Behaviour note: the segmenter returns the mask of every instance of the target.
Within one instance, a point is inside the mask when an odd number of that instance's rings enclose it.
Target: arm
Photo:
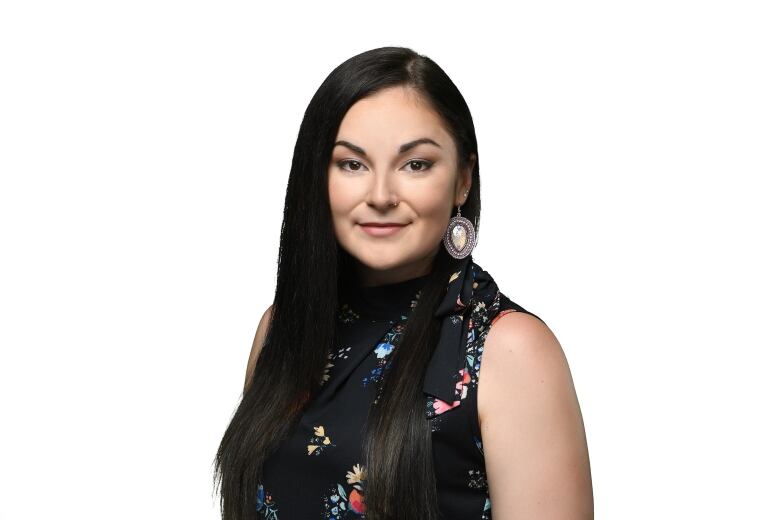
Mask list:
[[[254,339],[248,360],[243,393],[246,395],[251,383],[259,355],[265,340],[265,338],[273,309],[273,304],[266,309],[266,310],[261,317]]]
[[[548,520],[592,520],[594,516],[592,485],[588,450],[581,412],[567,361],[559,342],[547,326],[533,316],[520,312],[513,312],[504,316],[491,327],[485,340],[479,379],[478,406],[493,520],[536,518]]]

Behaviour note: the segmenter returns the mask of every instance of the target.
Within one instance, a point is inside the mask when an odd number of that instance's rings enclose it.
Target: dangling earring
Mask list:
[[[457,216],[452,217],[443,238],[445,247],[450,255],[455,258],[460,259],[464,258],[470,254],[476,245],[476,233],[473,224],[466,218],[461,215],[461,205],[458,205],[458,209]],[[467,197],[468,192],[464,193]]]

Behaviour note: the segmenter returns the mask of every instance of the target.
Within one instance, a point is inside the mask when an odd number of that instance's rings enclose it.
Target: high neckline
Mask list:
[[[432,274],[428,273],[423,275],[400,281],[371,286],[362,286],[355,282],[348,284],[345,299],[346,303],[362,318],[377,320],[396,320],[402,315],[407,315],[419,296],[419,292]]]

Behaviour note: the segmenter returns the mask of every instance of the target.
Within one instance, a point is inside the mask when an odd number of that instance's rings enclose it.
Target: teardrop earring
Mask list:
[[[476,245],[476,233],[473,224],[466,218],[461,215],[461,205],[458,205],[458,210],[457,215],[451,218],[448,226],[443,238],[445,247],[450,255],[455,258],[460,259],[464,258],[470,254]]]

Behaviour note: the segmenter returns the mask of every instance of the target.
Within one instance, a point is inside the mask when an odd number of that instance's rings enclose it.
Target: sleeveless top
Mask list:
[[[362,431],[371,405],[377,402],[376,385],[388,363],[388,356],[401,339],[406,321],[430,274],[398,282],[369,287],[353,287],[341,296],[336,341],[323,372],[320,390],[307,406],[296,429],[265,461],[255,507],[259,518],[280,520],[341,519],[363,518],[365,510],[362,496],[365,467],[361,460]],[[494,280],[469,255],[461,260],[450,278],[446,293],[434,315],[442,321],[440,338],[426,371],[421,399],[426,399],[426,413],[431,429],[440,518],[451,520],[483,520],[491,518],[488,484],[477,411],[477,388],[481,358],[486,335],[492,324],[508,312],[529,312],[500,292]]]

